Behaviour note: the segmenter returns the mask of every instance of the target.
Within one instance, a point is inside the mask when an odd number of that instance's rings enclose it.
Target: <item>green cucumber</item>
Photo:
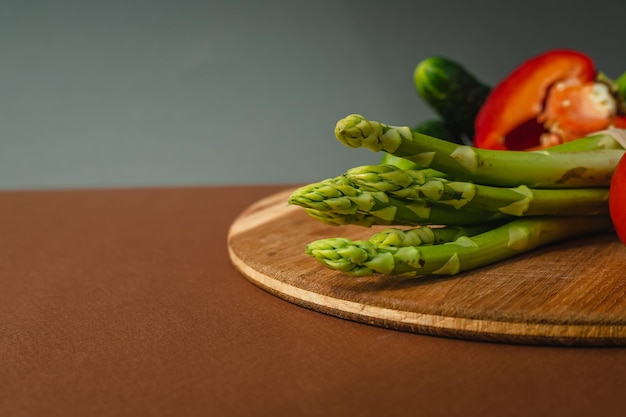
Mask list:
[[[419,123],[412,128],[413,131],[448,141],[462,144],[461,138],[444,120],[436,118],[428,119]]]
[[[414,83],[418,94],[437,114],[441,116],[452,131],[458,136],[463,138],[466,144],[470,144],[474,134],[474,121],[478,112],[492,88],[481,81],[460,64],[450,59],[442,57],[429,57],[420,62],[416,67],[414,73]]]

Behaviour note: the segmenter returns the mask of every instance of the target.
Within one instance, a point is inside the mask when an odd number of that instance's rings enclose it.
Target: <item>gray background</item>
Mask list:
[[[368,151],[345,149],[332,135],[337,120],[352,112],[391,124],[413,124],[433,114],[418,98],[412,84],[413,67],[424,57],[440,54],[458,60],[491,85],[525,59],[553,47],[570,47],[589,53],[604,72],[614,78],[626,70],[624,1],[386,1],[382,2],[336,1],[163,1],[74,1],[0,0],[0,189],[162,186],[310,182],[337,175],[352,166],[378,161],[378,156]]]

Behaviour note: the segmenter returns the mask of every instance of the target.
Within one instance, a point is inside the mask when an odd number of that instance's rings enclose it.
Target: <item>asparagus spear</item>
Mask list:
[[[473,236],[496,227],[494,224],[488,223],[488,224],[464,226],[455,226],[433,227],[422,226],[406,229],[402,229],[394,227],[383,230],[372,235],[368,240],[370,242],[379,248],[394,248],[411,246],[436,245],[453,241],[463,236]]]
[[[339,121],[335,129],[335,136],[345,145],[352,148],[365,147],[375,152],[383,151],[416,162],[419,166],[431,168],[468,181],[487,185],[511,187],[525,185],[535,188],[574,188],[608,186],[617,163],[625,152],[623,149],[604,149],[589,151],[565,152],[537,152],[489,150],[456,144],[411,131],[410,127],[397,127],[366,119],[360,115],[353,114]]]
[[[438,244],[453,240],[464,235],[471,236],[485,231],[498,226],[509,219],[504,220],[461,226],[431,225],[427,225],[415,227],[403,230],[395,227],[390,228],[375,234],[370,238],[373,241],[384,245],[394,241],[396,245],[414,245],[419,241],[423,244]],[[390,225],[401,226],[393,221],[383,219],[374,215],[365,213],[343,214],[315,210],[308,208],[304,208],[305,212],[313,218],[323,223],[333,226],[353,225],[366,227]],[[402,230],[404,236],[400,242],[395,231]]]
[[[573,216],[561,217],[538,217],[520,218],[472,237],[462,236],[452,242],[438,245],[418,246],[381,246],[369,240],[358,240],[354,241],[344,238],[326,238],[309,243],[305,250],[307,254],[314,257],[326,267],[346,273],[353,276],[363,276],[376,274],[413,276],[430,275],[453,275],[500,261],[558,241],[611,229],[612,224],[609,216],[594,216],[582,218]]]
[[[583,138],[553,146],[546,149],[536,151],[547,153],[561,152],[590,151],[604,149],[625,149],[619,142],[623,142],[626,135],[626,129],[611,128],[604,131],[595,133]],[[405,158],[392,155],[386,152],[382,152],[380,164],[384,164],[393,165],[405,169],[420,169],[423,167],[412,161]],[[413,128],[414,131],[448,141],[456,143],[461,143],[461,141],[455,140],[449,135],[445,136],[433,134],[437,133],[428,127],[441,121],[437,119],[433,120],[428,120]]]
[[[535,151],[545,153],[566,152],[591,151],[605,149],[625,149],[619,142],[624,141],[623,137],[626,136],[626,130],[622,129],[611,128],[604,131],[592,134],[586,137],[557,145],[541,150]],[[386,152],[382,152],[380,164],[387,165],[393,165],[403,169],[419,169],[423,168],[416,163],[408,159],[392,155]],[[461,142],[452,140],[448,137],[442,137],[435,135],[428,131],[413,128],[414,131],[448,141],[456,143]]]
[[[607,149],[624,149],[624,147],[621,143],[626,132],[624,129],[611,128],[594,133],[582,138],[567,142],[562,143],[542,150],[534,151],[540,153],[569,152],[592,151]]]
[[[405,199],[419,199],[452,206],[458,209],[467,208],[498,212],[514,216],[563,215],[591,215],[608,213],[608,187],[569,189],[532,189],[524,185],[513,188],[488,186],[461,181],[451,181],[437,177],[429,176],[430,172],[426,170],[403,170],[391,165],[367,165],[349,169],[344,175],[360,189],[372,192],[385,192],[394,197]]]
[[[288,203],[297,205],[314,211],[308,213],[321,220],[317,213],[322,212],[330,212],[335,215],[361,216],[365,215],[377,217],[383,221],[374,224],[419,225],[465,225],[480,224],[510,217],[504,214],[471,209],[458,210],[453,207],[433,205],[423,199],[401,200],[390,196],[383,192],[371,192],[360,190],[343,176],[339,176],[301,187],[294,191],[288,199]],[[357,217],[358,223],[364,223],[363,217]],[[347,217],[345,221],[350,221],[352,217]]]
[[[353,225],[367,227],[378,225],[391,225],[392,221],[383,219],[374,215],[366,213],[342,214],[326,211],[321,211],[309,208],[305,208],[305,212],[314,219],[326,224],[333,226]]]

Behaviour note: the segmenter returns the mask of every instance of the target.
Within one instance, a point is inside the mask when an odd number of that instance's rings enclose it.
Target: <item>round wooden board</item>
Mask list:
[[[326,268],[304,253],[304,245],[313,240],[329,237],[367,238],[377,230],[354,226],[332,227],[310,218],[301,208],[287,205],[287,198],[293,190],[289,189],[259,201],[243,212],[231,226],[228,237],[229,254],[234,266],[252,283],[275,295],[300,306],[346,319],[398,330],[449,337],[512,343],[564,345],[626,345],[626,249],[611,232],[552,245],[491,266],[449,277],[432,277],[410,278],[377,276],[356,278]]]

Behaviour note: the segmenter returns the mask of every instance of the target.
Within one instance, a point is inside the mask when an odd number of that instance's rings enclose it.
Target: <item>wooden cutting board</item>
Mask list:
[[[300,207],[286,205],[287,198],[293,190],[289,189],[259,201],[243,212],[231,226],[228,237],[229,254],[234,266],[252,283],[275,295],[300,306],[342,318],[398,330],[434,335],[477,340],[532,344],[589,345],[626,345],[626,249],[612,232],[555,244],[491,266],[449,277],[402,278],[377,276],[356,278],[326,268],[304,253],[304,246],[310,241],[327,237],[367,238],[378,229],[353,226],[330,227],[309,217]]]

